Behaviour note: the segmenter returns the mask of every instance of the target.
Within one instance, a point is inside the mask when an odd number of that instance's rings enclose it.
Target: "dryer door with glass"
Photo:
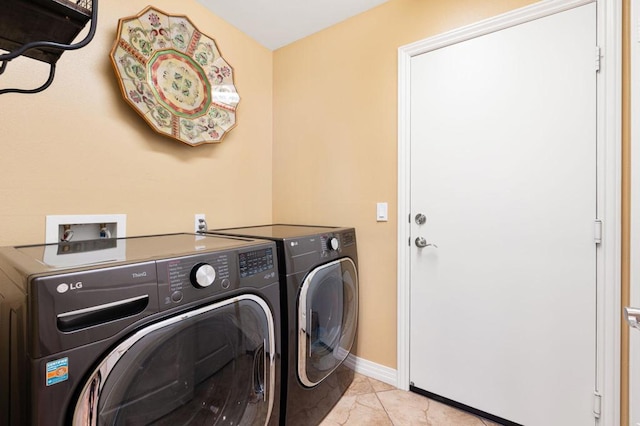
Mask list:
[[[358,283],[356,267],[353,261],[347,257],[316,267],[306,277],[301,287],[298,306],[298,375],[301,382],[308,387],[313,387],[332,373],[348,356],[355,339],[358,307]]]
[[[122,342],[106,356],[90,376],[81,393],[73,415],[73,425],[162,425],[221,424],[266,425],[271,415],[275,396],[275,343],[273,316],[266,302],[255,295],[244,295],[179,314],[141,329]]]

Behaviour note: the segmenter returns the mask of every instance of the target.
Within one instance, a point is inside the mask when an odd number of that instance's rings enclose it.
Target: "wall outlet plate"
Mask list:
[[[126,214],[102,214],[100,215],[46,215],[45,244],[56,243],[61,241],[66,230],[68,229],[73,232],[73,238],[69,241],[79,241],[104,238],[124,238],[126,235]]]
[[[196,233],[203,232],[207,231],[206,216],[206,215],[202,213],[200,214],[195,214],[194,217],[194,232]]]

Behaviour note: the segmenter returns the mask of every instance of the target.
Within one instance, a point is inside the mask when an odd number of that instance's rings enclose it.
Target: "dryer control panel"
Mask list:
[[[351,231],[341,232],[332,233],[321,235],[320,239],[321,243],[321,248],[323,257],[329,257],[335,253],[339,253],[346,247],[353,245],[355,242],[355,232]]]

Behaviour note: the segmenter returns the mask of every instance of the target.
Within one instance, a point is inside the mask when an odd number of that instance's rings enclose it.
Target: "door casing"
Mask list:
[[[637,26],[640,21],[640,5],[635,1],[631,1],[631,29],[630,33],[631,67],[630,79],[631,93],[631,175],[631,202],[630,247],[630,296],[629,305],[633,307],[640,307],[640,258],[640,221],[637,216],[637,212],[640,211],[640,196],[637,192],[637,188],[640,188],[640,144],[640,83],[640,76],[638,72],[640,68],[640,35],[637,31]],[[640,354],[640,330],[630,329],[629,334],[629,424],[634,425],[640,422],[640,406],[631,402],[637,401],[640,394],[640,362],[635,361]]]
[[[620,421],[620,327],[621,309],[620,304],[621,184],[621,78],[621,26],[622,0],[607,1],[599,0],[597,4],[597,42],[600,47],[600,70],[597,77],[597,159],[597,186],[598,218],[603,221],[603,240],[597,266],[597,364],[596,391],[602,396],[600,410],[600,425],[614,426]],[[411,58],[436,49],[593,2],[593,0],[554,0],[541,2],[433,37],[400,47],[398,51],[398,272],[397,280],[398,296],[397,386],[401,389],[409,389],[410,262],[410,161],[410,130]],[[598,55],[594,50],[594,65]]]

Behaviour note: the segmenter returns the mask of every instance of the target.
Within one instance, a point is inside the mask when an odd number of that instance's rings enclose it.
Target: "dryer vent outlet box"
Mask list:
[[[124,238],[126,235],[126,215],[122,214],[116,214],[112,215],[49,215],[46,219],[46,231],[45,242],[48,244],[63,241],[81,241],[97,239],[116,238]]]

